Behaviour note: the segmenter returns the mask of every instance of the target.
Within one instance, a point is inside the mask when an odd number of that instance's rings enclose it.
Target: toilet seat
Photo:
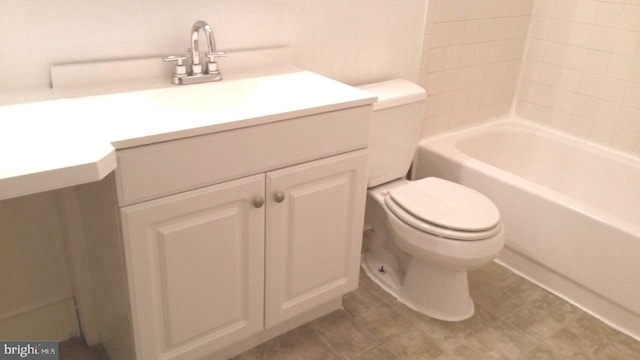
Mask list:
[[[416,181],[409,182],[392,190],[384,196],[385,206],[397,217],[406,224],[419,230],[437,236],[457,240],[480,240],[489,238],[499,233],[501,228],[499,211],[491,201],[483,195],[474,190],[458,184],[437,178],[427,178]]]

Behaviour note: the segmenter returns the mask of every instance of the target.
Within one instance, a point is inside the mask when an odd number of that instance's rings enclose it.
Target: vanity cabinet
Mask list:
[[[366,151],[357,151],[240,179],[126,207],[121,210],[125,248],[128,257],[139,359],[172,359],[197,358],[272,327],[336,298],[357,287],[360,250],[360,237],[366,178]]]
[[[334,142],[313,140],[313,130],[306,135],[308,144],[296,152],[285,143],[281,150],[265,140],[253,144],[275,147],[276,158],[265,162],[272,168],[234,179],[165,196],[168,182],[161,178],[149,188],[162,188],[159,198],[122,206],[122,199],[139,198],[134,191],[122,196],[122,189],[133,185],[119,184],[120,212],[129,286],[132,321],[138,359],[195,359],[204,357],[274,328],[283,329],[284,324],[336,299],[357,287],[366,186],[367,154],[359,135],[354,138],[337,135]],[[118,181],[149,177],[149,169],[161,162],[151,160],[158,154],[181,152],[206,151],[207,146],[221,147],[224,142],[211,143],[202,139],[186,139],[168,143],[133,149],[131,154],[124,153]],[[364,112],[348,110],[316,117],[316,132],[331,136],[323,127],[331,125],[333,119],[347,119],[346,127],[368,122],[369,110]],[[170,160],[164,172],[182,187],[189,186],[172,167]],[[203,171],[225,178],[229,169]],[[129,166],[142,157],[150,157],[150,163],[141,162],[139,167]],[[294,127],[298,121],[309,121],[313,116],[290,121]],[[202,156],[192,156],[193,164],[201,162]],[[175,162],[184,171],[185,164],[183,159]],[[135,176],[121,172],[135,168]],[[224,136],[236,139],[235,130]],[[150,189],[140,187],[147,198]],[[314,146],[323,151],[308,152]]]

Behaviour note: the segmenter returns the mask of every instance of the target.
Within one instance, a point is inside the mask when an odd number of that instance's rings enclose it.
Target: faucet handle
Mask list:
[[[207,63],[207,68],[206,72],[209,74],[218,74],[220,73],[218,65],[216,61],[214,60],[218,57],[226,57],[226,54],[223,52],[216,52],[214,53],[207,53],[206,56],[208,60]]]
[[[209,62],[213,62],[217,57],[226,57],[226,53],[224,52],[218,51],[214,53],[207,53],[206,56],[207,57]]]
[[[177,63],[175,67],[172,81],[174,84],[178,84],[182,78],[187,77],[187,67],[183,62],[188,58],[185,56],[180,56],[173,55],[169,56],[162,57],[164,62],[176,61]]]
[[[180,56],[173,55],[169,56],[164,56],[163,59],[164,62],[176,61],[177,63],[176,67],[177,66],[184,66],[183,61],[187,59],[187,57],[185,56]]]

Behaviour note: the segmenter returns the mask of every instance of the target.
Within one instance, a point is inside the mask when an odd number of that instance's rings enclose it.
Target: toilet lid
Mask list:
[[[442,179],[430,177],[408,183],[390,191],[390,198],[400,207],[407,212],[405,216],[412,216],[426,222],[445,228],[469,232],[482,232],[495,228],[500,220],[500,214],[495,205],[486,197],[473,189]],[[411,222],[416,219],[402,219]]]

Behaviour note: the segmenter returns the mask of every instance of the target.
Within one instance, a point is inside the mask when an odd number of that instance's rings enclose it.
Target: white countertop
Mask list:
[[[116,168],[115,150],[256,125],[318,113],[371,104],[376,98],[362,91],[310,72],[289,68],[276,74],[210,83],[104,95],[33,102],[15,105],[0,106],[0,200],[100,180]],[[77,91],[73,96],[82,94]]]

